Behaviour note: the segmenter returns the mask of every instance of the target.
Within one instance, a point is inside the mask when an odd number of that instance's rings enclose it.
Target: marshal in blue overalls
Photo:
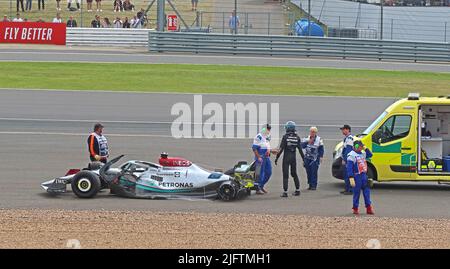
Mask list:
[[[262,194],[267,193],[265,186],[269,180],[272,174],[272,169],[270,157],[270,131],[271,127],[268,123],[262,128],[261,132],[256,135],[253,142],[252,149],[255,155],[256,170],[256,174],[257,180],[255,184],[258,188],[257,194]]]
[[[317,128],[313,126],[310,130],[310,136],[302,140],[301,146],[305,151],[304,166],[306,170],[309,187],[308,190],[316,190],[318,183],[318,171],[320,164],[321,160],[324,155],[324,147],[322,139],[317,135]]]
[[[367,214],[374,214],[370,197],[370,188],[368,179],[367,174],[367,163],[366,158],[371,158],[373,155],[371,151],[365,147],[361,141],[355,141],[353,151],[348,154],[346,167],[349,178],[350,183],[353,188],[353,214],[359,214],[358,208],[359,206],[359,202],[361,191],[363,194],[364,200],[367,211]]]

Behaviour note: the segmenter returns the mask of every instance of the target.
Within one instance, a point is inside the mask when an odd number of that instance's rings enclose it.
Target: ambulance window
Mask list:
[[[373,142],[378,144],[382,143],[386,143],[400,139],[406,137],[409,133],[411,125],[412,117],[408,115],[396,115],[391,117],[376,131],[372,137]]]
[[[374,128],[385,118],[388,113],[389,112],[385,111],[368,127],[362,134],[365,135],[367,135],[371,133]]]

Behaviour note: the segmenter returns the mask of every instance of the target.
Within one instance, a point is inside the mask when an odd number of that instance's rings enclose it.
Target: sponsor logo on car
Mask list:
[[[151,179],[156,180],[154,181],[162,182],[163,181],[163,177],[154,175],[151,175]]]
[[[181,182],[161,182],[160,181],[159,186],[166,188],[193,188],[194,186],[195,185],[191,182],[185,182],[187,183]]]

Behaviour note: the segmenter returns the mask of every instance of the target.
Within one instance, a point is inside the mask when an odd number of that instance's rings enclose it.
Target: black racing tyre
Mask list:
[[[367,174],[369,186],[371,188],[375,187],[374,186],[374,181],[376,180],[375,171],[374,173],[374,168],[370,166],[368,168]]]
[[[373,179],[374,179],[374,174],[373,169],[369,166],[367,170],[367,177]]]
[[[99,177],[93,173],[88,171],[82,171],[77,174],[76,174],[72,180],[71,185],[72,190],[78,198],[90,198],[94,197],[98,193],[101,188],[101,183]]]
[[[238,191],[238,188],[235,182],[230,181],[226,181],[221,184],[217,190],[219,198],[224,201],[230,201],[235,199]]]

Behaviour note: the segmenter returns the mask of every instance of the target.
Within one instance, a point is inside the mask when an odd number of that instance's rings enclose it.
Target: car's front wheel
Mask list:
[[[75,175],[71,183],[71,187],[76,196],[80,198],[91,198],[95,196],[99,191],[101,188],[101,184],[100,180],[97,175],[91,172],[87,171],[82,171]]]
[[[373,167],[369,165],[367,175],[368,179],[369,187],[372,188],[374,187],[374,182],[376,179],[376,174]]]

